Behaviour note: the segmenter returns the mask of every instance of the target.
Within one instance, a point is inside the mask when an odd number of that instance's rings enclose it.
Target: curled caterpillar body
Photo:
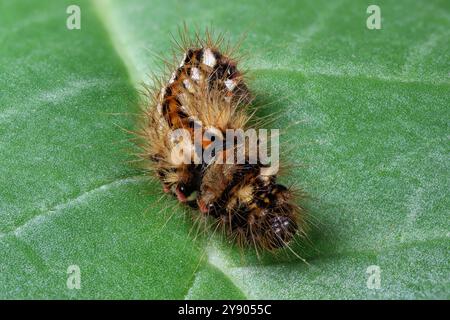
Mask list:
[[[237,70],[236,63],[225,55],[220,54],[213,46],[204,48],[191,48],[187,49],[179,66],[172,74],[168,83],[158,94],[157,111],[166,122],[171,131],[182,128],[193,131],[195,125],[200,119],[204,120],[203,125],[213,122],[211,118],[217,116],[220,111],[213,114],[204,110],[204,106],[199,106],[199,101],[203,95],[216,95],[227,103],[237,105],[250,100],[250,95],[244,82],[242,74]],[[168,174],[177,176],[162,180],[165,184],[164,188],[175,193],[181,202],[192,201],[199,188],[199,176],[202,166],[180,165]],[[164,171],[160,171],[160,176],[164,177]],[[199,115],[210,116],[205,118]]]
[[[249,148],[244,147],[243,162],[238,163],[223,161],[231,155],[236,156],[238,146],[225,144],[228,130],[247,130],[252,118],[248,111],[252,98],[242,73],[238,70],[236,61],[220,51],[211,40],[205,42],[201,41],[187,46],[180,64],[176,65],[167,82],[162,82],[162,88],[155,88],[151,94],[152,101],[144,108],[144,121],[139,134],[143,139],[141,156],[162,183],[164,191],[175,195],[178,200],[200,211],[201,215],[212,218],[230,237],[240,244],[271,250],[286,246],[299,231],[303,234],[304,224],[301,218],[301,210],[295,203],[292,191],[276,182],[276,172],[271,172],[266,164],[250,161]],[[218,151],[211,147],[218,145],[224,146]],[[210,158],[204,159],[205,152],[210,152]],[[182,134],[175,135],[181,130]],[[261,147],[258,140],[257,147]]]

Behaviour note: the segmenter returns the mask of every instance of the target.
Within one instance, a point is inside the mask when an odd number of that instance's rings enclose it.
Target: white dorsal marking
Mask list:
[[[225,84],[227,88],[229,91],[233,91],[236,86],[236,82],[234,80],[228,79],[225,82]]]
[[[188,79],[184,79],[186,80],[183,80],[183,85],[184,83],[185,88],[191,92],[193,90],[193,86],[189,80]]]
[[[196,81],[199,81],[200,79],[200,72],[198,68],[192,68],[192,74],[191,78]]]
[[[210,67],[214,67],[216,63],[216,59],[214,55],[210,49],[208,48],[207,47],[204,51],[203,56],[203,64],[207,65]]]
[[[185,61],[187,57],[187,55],[188,54],[184,53],[183,57],[179,66],[180,68],[184,66]]]
[[[171,84],[175,81],[177,73],[176,75],[176,72],[173,72],[171,77],[169,81],[169,84]]]

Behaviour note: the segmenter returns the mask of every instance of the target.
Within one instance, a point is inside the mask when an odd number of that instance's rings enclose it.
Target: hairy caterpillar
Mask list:
[[[197,35],[196,40],[192,41],[183,36],[181,44],[177,43],[183,54],[180,64],[169,64],[169,81],[157,80],[154,89],[147,89],[150,100],[144,108],[142,125],[139,134],[142,139],[142,151],[141,156],[147,167],[162,182],[164,192],[173,194],[179,201],[199,210],[199,214],[208,217],[230,237],[242,245],[252,245],[256,248],[271,250],[287,246],[296,233],[305,233],[300,207],[295,204],[293,191],[276,182],[276,172],[272,171],[268,165],[258,160],[252,161],[250,153],[251,148],[245,140],[239,145],[244,147],[240,162],[228,163],[225,159],[238,157],[237,150],[241,150],[237,144],[225,144],[228,130],[247,130],[252,122],[251,108],[252,96],[246,84],[244,74],[238,70],[236,60],[230,57],[233,51],[221,48],[223,38],[213,41],[207,33],[205,42]],[[211,157],[207,161],[202,155],[212,149]],[[218,151],[212,147],[218,144],[224,147]],[[258,138],[256,148],[261,148],[262,143]],[[173,135],[181,129],[183,135]]]

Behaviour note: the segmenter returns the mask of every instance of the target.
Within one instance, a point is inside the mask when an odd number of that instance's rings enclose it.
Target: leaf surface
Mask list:
[[[57,1],[38,3],[30,1],[2,2],[0,13],[1,28],[0,127],[0,298],[214,298],[293,299],[450,298],[448,121],[450,100],[450,28],[449,3],[435,0],[424,3],[381,1],[382,30],[367,30],[366,1],[282,1],[276,4],[263,1],[229,1],[218,3],[207,1],[116,1],[81,1],[82,30],[66,30],[66,3]],[[183,23],[202,29],[209,25],[219,32],[227,32],[233,42],[248,33],[242,49],[248,56],[242,63],[252,74],[250,86],[259,96],[273,101],[259,115],[281,112],[272,128],[281,128],[283,145],[292,150],[285,156],[287,163],[300,164],[280,178],[286,183],[300,185],[311,197],[304,201],[313,225],[309,241],[297,242],[292,248],[308,261],[308,265],[286,252],[258,259],[250,252],[242,252],[207,232],[197,237],[193,222],[174,199],[162,198],[159,184],[146,180],[128,163],[132,146],[128,134],[119,128],[133,128],[133,118],[126,115],[137,111],[136,86],[161,64],[153,53],[166,56],[170,47],[170,33]],[[81,290],[69,290],[67,267],[78,264],[81,272]],[[381,289],[369,289],[367,268],[373,264],[381,269]]]

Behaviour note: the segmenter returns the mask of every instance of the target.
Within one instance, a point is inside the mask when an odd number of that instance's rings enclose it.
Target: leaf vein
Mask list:
[[[73,207],[83,203],[91,196],[94,194],[107,191],[115,187],[131,183],[136,183],[144,180],[146,178],[142,176],[132,176],[129,177],[117,179],[102,185],[90,190],[86,191],[74,198],[68,200],[62,203],[57,204],[48,210],[44,211],[28,220],[23,224],[8,232],[4,233],[0,233],[0,238],[4,237],[8,235],[12,235],[16,237],[20,237],[27,228],[33,225],[42,223],[50,216],[57,214],[65,209]]]

